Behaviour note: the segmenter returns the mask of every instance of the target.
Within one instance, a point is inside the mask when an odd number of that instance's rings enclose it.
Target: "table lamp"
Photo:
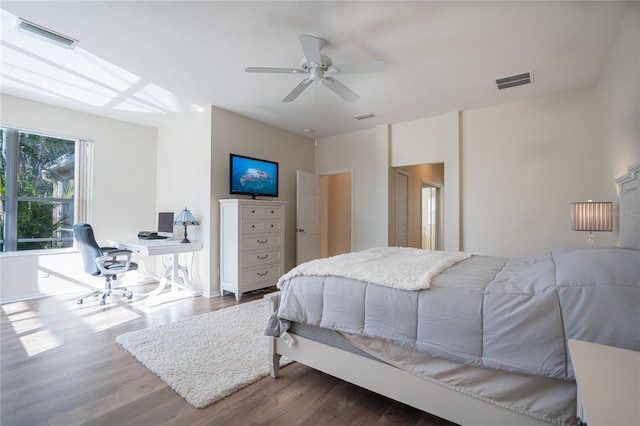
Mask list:
[[[588,202],[571,202],[571,229],[575,231],[587,231],[586,242],[589,246],[593,245],[595,238],[592,233],[594,231],[603,231],[608,232],[612,231],[612,202],[594,202],[588,199]]]
[[[181,243],[190,243],[190,241],[187,237],[187,226],[199,225],[199,223],[190,211],[186,208],[182,211],[180,213],[173,223],[173,225],[180,225],[184,226],[184,237]]]

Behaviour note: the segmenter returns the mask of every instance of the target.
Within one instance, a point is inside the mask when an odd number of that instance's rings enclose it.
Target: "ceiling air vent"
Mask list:
[[[371,118],[375,116],[373,113],[369,112],[370,113],[366,113],[352,116],[352,118],[353,118],[357,120],[363,120]]]
[[[533,72],[524,73],[512,76],[501,78],[496,80],[496,83],[499,90],[532,83],[532,78]]]
[[[76,40],[36,24],[25,20],[21,18],[19,18],[16,26],[18,30],[29,34],[38,38],[53,42],[66,48],[73,49],[78,42],[78,40]]]

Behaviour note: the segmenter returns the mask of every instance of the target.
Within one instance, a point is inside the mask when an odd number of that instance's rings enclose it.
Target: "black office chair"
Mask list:
[[[138,265],[130,260],[132,252],[130,250],[120,249],[113,247],[100,247],[95,240],[94,233],[91,225],[83,223],[74,224],[74,237],[78,243],[83,259],[85,272],[95,276],[106,278],[105,286],[104,290],[95,290],[81,297],[77,301],[78,304],[82,304],[84,299],[91,296],[95,297],[102,295],[100,305],[106,304],[106,297],[113,293],[120,294],[131,301],[133,294],[125,288],[112,288],[111,284],[113,279],[117,279],[117,275],[129,271],[136,270]]]

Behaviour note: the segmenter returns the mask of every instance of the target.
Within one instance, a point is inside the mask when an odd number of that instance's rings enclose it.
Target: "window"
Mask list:
[[[73,224],[79,221],[84,221],[88,215],[88,162],[91,144],[87,142],[4,127],[0,128],[2,155],[0,159],[0,251],[5,252],[66,248],[73,246]]]

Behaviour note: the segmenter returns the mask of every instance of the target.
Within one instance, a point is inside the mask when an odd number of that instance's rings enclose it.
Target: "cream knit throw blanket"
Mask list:
[[[334,256],[329,258],[312,260],[297,266],[281,277],[276,285],[279,289],[285,280],[299,275],[338,276],[405,290],[417,290],[430,288],[431,279],[449,267],[459,262],[470,258],[473,253],[457,252],[431,251],[412,248],[398,247],[380,247]]]

